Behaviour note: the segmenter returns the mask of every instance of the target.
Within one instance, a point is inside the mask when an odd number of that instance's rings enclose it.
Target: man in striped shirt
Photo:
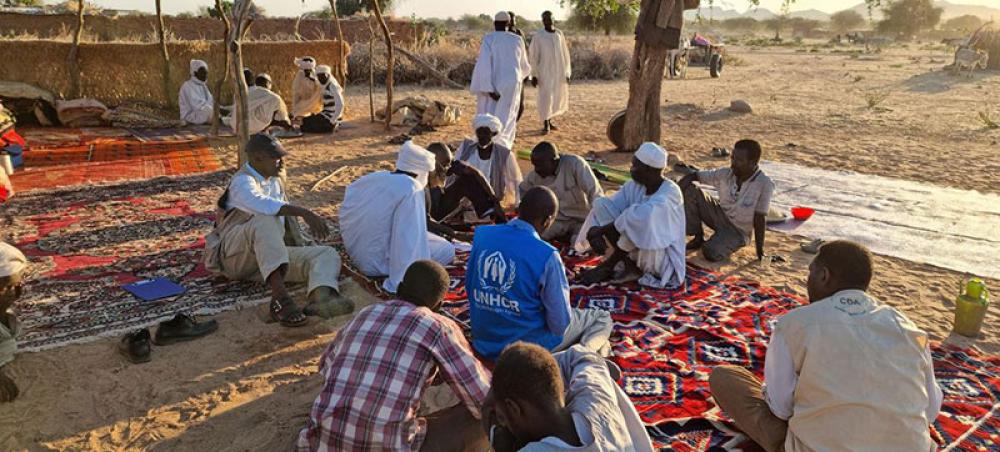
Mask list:
[[[322,86],[322,101],[323,107],[321,112],[303,118],[300,130],[305,133],[332,133],[337,127],[344,109],[343,91],[337,80],[333,76],[329,65],[321,65],[316,68],[317,79]]]
[[[483,404],[489,391],[490,375],[475,358],[460,328],[452,321],[437,313],[450,282],[449,276],[441,265],[433,261],[421,260],[411,264],[397,290],[399,299],[372,305],[359,312],[337,335],[320,359],[320,371],[325,383],[313,405],[305,427],[300,433],[297,443],[297,451],[356,451],[379,450],[407,451],[430,450],[487,450],[489,446],[481,422]],[[462,403],[422,418],[417,416],[424,391],[437,376],[446,381]]]

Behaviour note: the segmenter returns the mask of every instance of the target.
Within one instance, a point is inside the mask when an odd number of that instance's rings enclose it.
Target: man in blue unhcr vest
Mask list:
[[[564,266],[556,248],[540,239],[540,235],[554,222],[558,208],[558,201],[553,191],[546,187],[536,187],[525,192],[519,207],[519,217],[506,224],[477,228],[467,266],[466,285],[470,303],[473,348],[484,358],[494,361],[508,344],[518,341],[535,343],[551,351],[563,350],[575,344],[581,344],[589,350],[607,357],[610,347],[608,339],[612,329],[612,319],[607,311],[574,309],[569,306],[569,287]]]

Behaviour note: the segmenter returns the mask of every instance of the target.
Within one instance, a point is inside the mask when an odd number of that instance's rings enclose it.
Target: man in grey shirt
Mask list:
[[[534,170],[525,176],[519,187],[522,196],[533,187],[546,186],[554,191],[559,201],[559,211],[553,224],[540,236],[544,240],[560,239],[572,243],[592,208],[593,201],[603,195],[603,190],[593,171],[583,158],[572,154],[560,154],[554,144],[547,141],[542,141],[532,149],[531,160]]]
[[[764,249],[766,217],[774,191],[774,184],[758,166],[762,152],[760,144],[753,140],[739,140],[734,147],[730,166],[713,170],[701,171],[687,175],[679,183],[684,195],[687,234],[694,237],[687,245],[688,250],[701,249],[705,258],[712,262],[718,262],[729,258],[736,251],[749,243],[749,238],[752,231],[755,239],[757,260],[765,258]],[[692,182],[713,186],[718,189],[718,197],[713,197]],[[703,230],[703,223],[715,232],[706,242]]]

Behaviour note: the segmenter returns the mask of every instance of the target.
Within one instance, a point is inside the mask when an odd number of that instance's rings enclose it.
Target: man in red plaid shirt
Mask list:
[[[396,451],[439,450],[487,450],[489,446],[481,422],[481,409],[489,391],[490,375],[475,358],[460,328],[451,320],[436,313],[451,282],[444,268],[432,261],[422,260],[411,264],[397,290],[399,299],[370,306],[361,311],[338,334],[321,358],[320,371],[326,381],[312,408],[306,427],[300,432],[297,444],[298,451],[392,450]],[[417,416],[424,391],[439,372],[463,403],[422,418]]]

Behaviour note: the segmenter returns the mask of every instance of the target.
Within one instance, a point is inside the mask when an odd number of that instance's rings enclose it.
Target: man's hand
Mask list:
[[[696,180],[697,175],[696,173],[692,173],[684,176],[678,181],[678,185],[681,189],[685,189],[689,186]]]
[[[586,237],[590,245],[594,252],[600,255],[604,255],[607,250],[607,244],[604,238],[604,232],[602,227],[592,227],[587,233]]]
[[[302,217],[308,226],[313,237],[322,240],[329,236],[329,229],[324,218],[308,210],[307,214]]]
[[[538,79],[537,77],[533,77],[532,79],[531,77],[531,82],[533,87],[537,87],[538,85]]]
[[[489,93],[489,95],[494,101],[499,101],[500,97],[501,97],[499,93],[495,92]]]

